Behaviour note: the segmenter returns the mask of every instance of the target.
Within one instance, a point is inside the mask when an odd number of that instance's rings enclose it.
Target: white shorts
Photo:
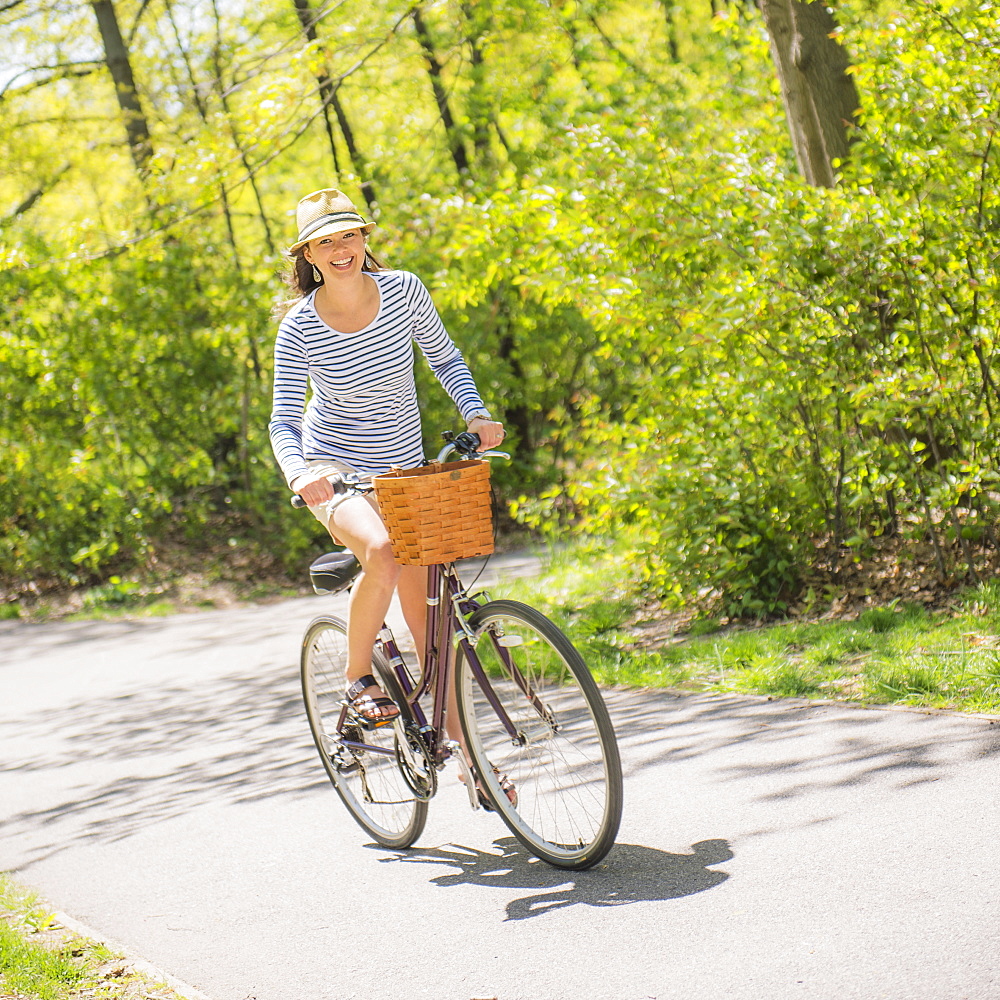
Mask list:
[[[346,464],[331,460],[314,460],[307,462],[310,476],[319,477],[332,477],[339,474],[353,474],[357,471]],[[327,530],[337,544],[343,544],[334,533],[330,523],[333,511],[341,498],[335,495],[332,501],[308,508],[313,515]],[[374,494],[368,494],[366,498],[377,510]]]

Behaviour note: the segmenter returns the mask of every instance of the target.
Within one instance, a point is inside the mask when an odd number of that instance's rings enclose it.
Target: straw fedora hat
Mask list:
[[[311,240],[353,229],[360,229],[367,235],[377,224],[373,222],[366,222],[349,198],[337,189],[322,189],[306,196],[299,201],[296,213],[298,237],[295,243],[289,247],[289,253],[296,251]]]

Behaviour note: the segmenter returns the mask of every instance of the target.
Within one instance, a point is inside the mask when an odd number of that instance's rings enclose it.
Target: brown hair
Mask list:
[[[313,266],[305,257],[305,245],[291,252],[289,264],[282,278],[292,294],[292,298],[278,302],[274,310],[274,318],[281,319],[295,303],[321,285],[323,281],[317,281],[313,272]],[[374,257],[367,248],[367,235],[366,237],[365,258],[361,270],[368,272],[377,272],[386,269],[384,264]]]

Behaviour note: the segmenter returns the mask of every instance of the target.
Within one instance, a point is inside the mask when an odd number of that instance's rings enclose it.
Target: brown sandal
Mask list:
[[[387,697],[374,696],[365,694],[365,690],[370,687],[380,687],[378,679],[372,675],[365,675],[350,684],[345,694],[353,711],[357,716],[360,722],[368,728],[376,728],[393,722],[399,715],[399,709],[392,700]],[[391,714],[385,714],[383,709],[392,708]]]
[[[492,770],[497,779],[502,792],[506,795],[512,806],[516,807],[518,799],[516,788],[514,784],[507,775],[501,773],[498,768],[492,766]],[[480,805],[485,811],[493,811],[493,806],[478,783],[476,789]]]

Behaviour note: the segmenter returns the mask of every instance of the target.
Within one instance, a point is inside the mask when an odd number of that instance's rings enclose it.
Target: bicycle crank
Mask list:
[[[397,723],[394,727],[396,731],[395,746],[395,758],[403,778],[418,800],[426,801],[433,797],[437,790],[437,771],[426,745],[416,725],[411,720],[401,724]]]

